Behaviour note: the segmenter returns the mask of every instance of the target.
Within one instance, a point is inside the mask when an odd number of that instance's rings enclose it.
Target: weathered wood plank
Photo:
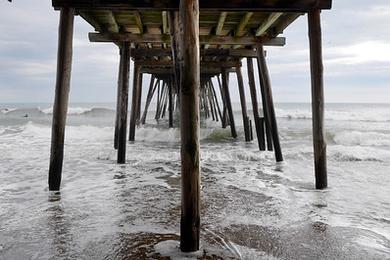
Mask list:
[[[308,17],[310,48],[311,79],[312,91],[312,109],[313,131],[313,138],[314,154],[315,166],[316,188],[319,189],[323,189],[327,187],[327,170],[326,147],[324,128],[324,93],[322,51],[322,36],[321,27],[320,10],[309,12]]]
[[[266,20],[261,23],[257,29],[255,34],[256,36],[260,36],[264,34],[279,18],[284,14],[279,12],[277,13],[272,13],[268,16]]]
[[[225,21],[228,14],[228,12],[221,12],[220,16],[219,17],[215,32],[215,35],[219,36],[222,35],[222,32]]]
[[[75,10],[71,8],[63,8],[60,14],[58,43],[57,66],[57,71],[55,93],[55,97],[53,109],[53,115],[51,139],[51,144],[50,163],[48,177],[49,191],[59,191],[61,183],[64,149],[64,143],[66,119],[67,115],[70,85],[72,62],[73,36],[74,18]]]
[[[235,34],[235,36],[243,36],[245,33],[245,28],[247,24],[248,24],[250,20],[253,15],[253,12],[246,12],[244,16],[242,18],[236,29]]]

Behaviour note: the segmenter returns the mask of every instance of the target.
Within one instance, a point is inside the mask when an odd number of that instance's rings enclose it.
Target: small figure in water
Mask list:
[[[25,114],[23,117],[27,118],[28,116],[28,114]]]

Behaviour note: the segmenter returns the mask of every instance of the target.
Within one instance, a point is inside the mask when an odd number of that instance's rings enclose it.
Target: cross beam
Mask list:
[[[261,37],[248,36],[242,37],[223,36],[209,35],[200,35],[199,38],[200,44],[222,45],[252,45],[261,44],[265,46],[284,46],[286,41],[284,37],[269,38],[261,36]],[[163,43],[170,43],[171,39],[170,39],[169,35],[152,34],[144,34],[144,35],[128,33],[89,33],[89,40],[92,42],[121,42],[144,43],[160,44]]]
[[[205,49],[201,50],[201,56],[207,56],[212,57],[216,56],[221,57],[250,57],[254,58],[257,57],[257,52],[252,49],[221,49],[214,48],[210,49]],[[133,58],[138,59],[148,57],[146,58],[155,57],[169,57],[172,55],[172,51],[168,49],[159,49],[155,48],[151,49],[142,48],[132,49],[131,54]]]

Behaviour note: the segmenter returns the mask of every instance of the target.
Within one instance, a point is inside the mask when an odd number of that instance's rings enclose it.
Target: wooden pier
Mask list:
[[[181,152],[181,250],[187,252],[199,250],[200,218],[200,149],[199,144],[200,110],[204,111],[205,117],[220,122],[223,128],[230,127],[232,138],[238,137],[230,95],[229,74],[234,72],[237,76],[245,137],[245,141],[250,142],[256,134],[260,151],[274,150],[276,162],[283,161],[269,72],[267,67],[264,46],[285,46],[285,39],[279,35],[301,15],[308,14],[312,92],[313,136],[316,189],[327,188],[326,147],[324,129],[324,98],[320,14],[322,9],[331,9],[332,0],[207,0],[165,0],[161,1],[117,0],[52,0],[53,7],[60,12],[57,73],[53,118],[49,181],[49,189],[55,191],[60,190],[63,160],[64,138],[71,74],[73,27],[74,15],[79,15],[96,30],[88,35],[91,42],[112,42],[118,46],[120,55],[114,140],[114,146],[117,150],[117,163],[126,163],[126,149],[128,141],[135,141],[135,133],[139,124],[144,124],[153,96],[157,98],[156,120],[168,117],[169,127],[174,127],[174,110],[180,114]],[[143,74],[152,74],[148,92],[144,94],[146,102],[141,114],[142,86]],[[245,84],[249,85],[255,131],[248,115],[246,104]],[[127,139],[127,130],[129,82],[132,82],[129,134]],[[244,57],[247,61],[248,82],[244,82],[241,68]],[[257,61],[260,86],[256,86],[253,59]],[[134,73],[130,80],[130,58],[134,63]],[[262,104],[262,117],[259,111],[259,96]],[[218,82],[217,88],[213,82]]]

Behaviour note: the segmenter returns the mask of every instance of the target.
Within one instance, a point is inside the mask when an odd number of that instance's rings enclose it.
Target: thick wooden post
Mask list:
[[[223,68],[222,69],[222,84],[224,92],[227,108],[229,119],[232,137],[237,139],[237,135],[235,126],[233,110],[230,95],[228,81],[228,79],[227,79],[229,75],[227,71]]]
[[[226,128],[227,126],[227,114],[226,103],[225,96],[219,75],[217,75],[217,79],[219,87],[222,100],[223,107],[222,112],[222,128]]]
[[[48,182],[50,191],[59,191],[61,182],[64,150],[64,141],[66,120],[70,87],[72,60],[73,32],[75,10],[71,8],[62,8],[60,14],[59,29],[57,63],[57,71],[55,93],[55,97],[53,109],[52,134],[51,139],[51,149]]]
[[[130,119],[129,140],[130,141],[134,141],[135,139],[135,130],[137,118],[138,108],[139,93],[140,83],[140,78],[141,74],[140,71],[141,67],[137,64],[135,64],[134,69],[134,75],[133,86],[132,99],[131,110]]]
[[[308,13],[308,25],[309,29],[310,51],[311,74],[312,96],[312,111],[313,133],[314,156],[315,160],[315,166],[316,188],[319,189],[323,189],[327,187],[327,169],[326,148],[326,144],[324,130],[324,101],[323,78],[322,46],[322,43],[320,10],[313,10]]]
[[[248,75],[250,91],[251,95],[252,107],[254,118],[256,133],[258,141],[258,145],[261,152],[265,150],[264,138],[262,135],[262,133],[259,118],[260,118],[259,113],[259,111],[257,99],[257,95],[255,81],[253,67],[253,63],[252,58],[247,58]]]
[[[265,91],[266,102],[269,118],[271,125],[270,125],[276,160],[278,162],[283,161],[283,157],[279,139],[278,129],[277,124],[276,117],[273,100],[271,85],[267,66],[265,58],[263,46],[259,44],[257,46],[257,57],[260,81]]]
[[[121,77],[119,81],[120,83],[119,111],[118,120],[118,146],[117,163],[124,164],[126,160],[126,148],[127,142],[126,138],[127,128],[127,121],[128,101],[129,83],[130,61],[130,43],[124,42],[121,47],[120,64],[120,68],[121,70],[120,75]]]
[[[200,212],[200,155],[199,136],[200,132],[199,109],[200,69],[199,32],[199,4],[198,0],[181,0],[179,10],[181,23],[183,27],[183,34],[179,44],[181,44],[183,52],[183,62],[180,85],[181,93],[181,160],[182,164],[181,175],[182,192],[181,195],[181,228],[180,247],[182,251],[187,252],[199,250]]]
[[[118,75],[117,92],[116,109],[115,124],[114,143],[114,149],[118,149],[118,133],[119,115],[121,91],[121,81],[122,75],[121,77],[122,69],[122,64],[120,61],[119,66],[119,70]],[[120,45],[119,50],[119,54],[121,57],[121,49],[122,47]]]
[[[248,122],[247,110],[245,94],[244,85],[242,75],[241,68],[239,65],[237,68],[236,66],[236,71],[238,83],[239,92],[240,96],[240,100],[242,112],[243,122],[244,131],[245,137],[245,141],[247,142],[251,141],[250,139],[249,120]]]

